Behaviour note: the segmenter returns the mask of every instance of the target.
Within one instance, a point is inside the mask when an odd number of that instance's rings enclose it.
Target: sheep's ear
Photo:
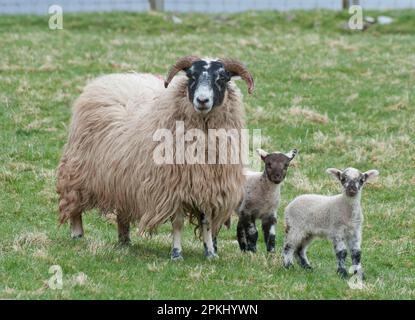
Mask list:
[[[269,153],[263,150],[264,149],[259,149],[260,148],[256,149],[256,150],[258,154],[261,158],[263,161],[265,158]]]
[[[363,172],[363,176],[365,177],[365,182],[372,181],[376,179],[379,175],[379,171],[374,169],[375,170],[370,170],[364,173]]]
[[[298,152],[297,149],[292,149],[291,151],[285,154],[290,160],[290,161],[296,156]]]
[[[341,170],[334,168],[328,168],[326,171],[326,172],[334,177],[339,180],[340,180],[342,172]]]

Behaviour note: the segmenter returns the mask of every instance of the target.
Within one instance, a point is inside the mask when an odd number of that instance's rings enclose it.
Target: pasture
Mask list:
[[[0,15],[0,298],[23,299],[382,299],[415,299],[415,11],[409,11],[369,12],[371,16],[385,14],[395,18],[391,25],[374,25],[363,31],[344,30],[343,26],[348,20],[348,13],[323,11],[303,12],[251,12],[233,15],[214,15],[180,14],[181,23],[174,23],[170,14],[150,13],[69,14],[64,16],[64,30],[49,30],[47,17]],[[282,188],[282,202],[278,212],[277,255],[267,256],[261,233],[257,254],[241,254],[236,241],[236,216],[230,230],[221,230],[218,242],[219,260],[207,261],[203,256],[203,243],[193,235],[193,226],[186,225],[183,246],[184,261],[177,263],[169,261],[171,245],[170,223],[163,225],[153,237],[145,239],[132,232],[132,246],[125,248],[117,246],[116,226],[112,217],[101,217],[94,211],[84,215],[85,237],[76,241],[70,238],[68,224],[58,228],[57,197],[55,190],[55,171],[67,136],[72,104],[87,81],[101,74],[134,70],[164,75],[176,58],[187,54],[238,58],[246,63],[256,79],[256,91],[249,97],[243,82],[237,83],[244,93],[248,128],[262,130],[264,149],[287,151],[295,147],[299,150]],[[283,209],[290,200],[302,193],[336,194],[341,186],[324,172],[327,167],[343,168],[352,166],[362,170],[379,169],[380,179],[364,188],[362,202],[365,218],[363,233],[362,262],[367,278],[362,290],[354,289],[336,275],[336,260],[330,243],[324,240],[313,242],[308,253],[314,271],[308,272],[300,269],[284,270],[280,255],[283,237]],[[62,289],[53,290],[48,286],[49,268],[58,264],[62,269],[63,280]]]

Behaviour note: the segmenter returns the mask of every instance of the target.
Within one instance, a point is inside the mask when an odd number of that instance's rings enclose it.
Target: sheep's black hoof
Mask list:
[[[339,278],[346,279],[348,278],[348,274],[346,270],[347,269],[342,268],[338,268],[337,270],[337,274],[341,277]]]
[[[71,238],[74,239],[79,239],[83,238],[83,234],[71,234]]]
[[[290,261],[289,263],[285,263],[283,264],[284,268],[288,270],[289,269],[293,268],[294,266]]]
[[[120,239],[118,242],[118,246],[123,247],[127,247],[131,245],[131,243],[130,239]]]
[[[275,248],[273,248],[268,250],[267,249],[268,254],[275,254],[276,250],[275,252]]]
[[[174,261],[179,261],[183,260],[183,257],[181,251],[177,248],[173,248],[171,255],[171,260]]]
[[[212,260],[217,259],[220,257],[215,253],[210,251],[206,251],[208,252],[205,252],[205,256],[208,260]]]

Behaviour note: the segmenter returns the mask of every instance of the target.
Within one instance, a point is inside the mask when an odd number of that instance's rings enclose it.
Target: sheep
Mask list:
[[[139,234],[153,233],[160,224],[171,220],[173,227],[173,248],[171,254],[172,261],[182,259],[181,237],[185,215],[198,219],[205,248],[205,256],[210,259],[217,257],[214,241],[219,229],[239,203],[242,193],[240,186],[244,184],[243,163],[208,164],[204,163],[189,164],[177,160],[183,156],[177,148],[178,140],[174,144],[173,153],[174,163],[161,164],[156,161],[155,152],[161,147],[160,129],[175,133],[179,130],[198,129],[205,133],[212,129],[243,129],[245,117],[241,92],[231,80],[237,77],[242,78],[248,84],[248,93],[252,93],[254,86],[253,77],[241,62],[230,59],[203,59],[193,56],[179,58],[170,70],[164,84],[157,76],[137,73],[107,75],[98,78],[87,85],[74,105],[69,134],[57,172],[57,191],[59,195],[60,224],[70,221],[72,238],[83,237],[82,213],[86,210],[96,208],[103,213],[113,212],[117,213],[118,239],[121,244],[130,244],[129,229],[131,222],[138,221]],[[185,71],[187,77],[174,77],[181,71]],[[219,148],[213,156],[219,156]],[[187,141],[183,144],[187,146],[191,143]],[[203,148],[202,154],[208,152]]]
[[[241,251],[249,251],[256,252],[256,244],[258,237],[258,232],[256,228],[256,219],[262,219],[262,226],[267,252],[271,253],[275,253],[275,235],[276,213],[280,200],[280,186],[286,175],[289,164],[293,160],[297,153],[296,148],[285,154],[279,152],[269,153],[261,149],[256,150],[265,164],[265,168],[263,172],[255,172],[247,171],[247,180],[244,186],[244,196],[238,211],[239,219],[237,227],[237,238]]]
[[[347,277],[345,262],[348,248],[351,254],[353,273],[363,278],[363,270],[361,266],[361,242],[363,217],[361,205],[361,191],[364,184],[376,178],[380,173],[376,170],[372,170],[362,173],[354,168],[348,168],[342,171],[334,168],[329,168],[326,172],[339,180],[342,185],[342,193],[334,196],[327,196],[311,194],[299,196],[289,203],[285,210],[285,222],[286,232],[283,250],[283,264],[287,268],[293,265],[294,254],[302,268],[312,269],[306,254],[307,248],[315,236],[326,237],[332,241],[338,264],[337,273],[343,278]]]

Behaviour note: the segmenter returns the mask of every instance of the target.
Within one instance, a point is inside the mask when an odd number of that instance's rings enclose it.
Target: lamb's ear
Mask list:
[[[256,149],[256,150],[258,154],[261,158],[263,161],[265,158],[269,153],[263,150],[264,149],[259,149],[260,148]]]
[[[296,156],[298,152],[297,149],[292,149],[291,151],[285,154],[290,160],[290,161]]]
[[[341,179],[341,177],[342,171],[338,169],[334,168],[328,168],[326,171],[326,172],[334,177],[339,180]]]
[[[374,169],[372,170],[370,170],[364,173],[363,174],[364,178],[365,176],[365,182],[371,181],[375,180],[378,176],[379,175],[379,171]]]

